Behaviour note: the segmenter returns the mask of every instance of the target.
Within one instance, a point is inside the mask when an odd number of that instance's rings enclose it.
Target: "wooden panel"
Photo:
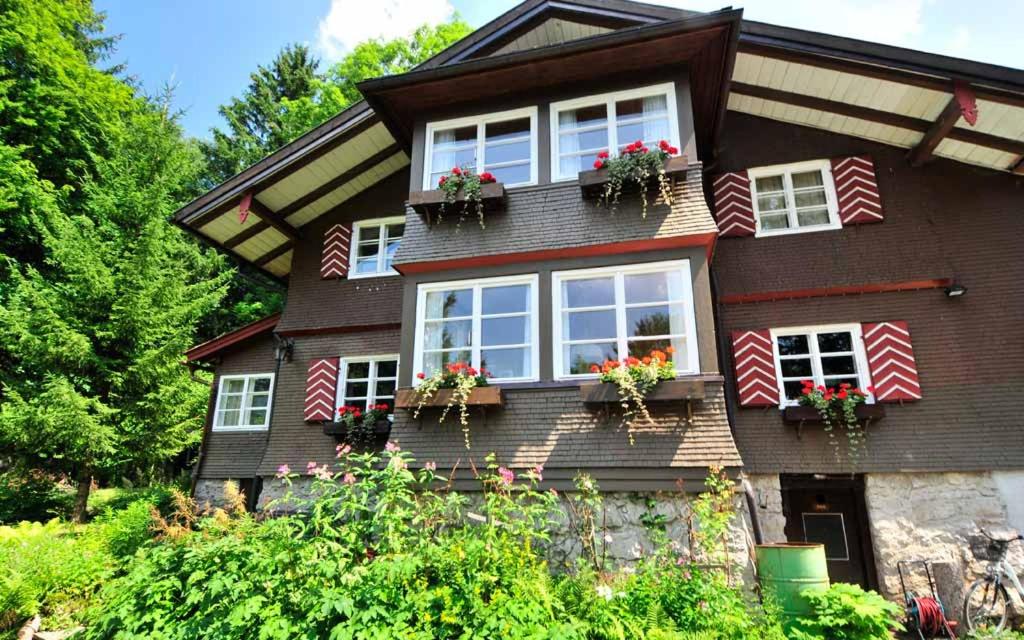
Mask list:
[[[783,416],[784,421],[788,423],[822,423],[821,415],[815,407],[798,405],[797,406],[789,406],[784,409]],[[885,417],[886,413],[884,406],[879,404],[860,404],[855,409],[855,414],[859,421],[877,421]]]
[[[558,18],[553,18],[546,21],[503,46],[491,55],[497,55],[547,46],[602,34],[611,31],[611,28],[569,21]]]
[[[475,387],[467,400],[467,405],[478,406],[503,406],[503,397],[501,388],[496,386]],[[404,409],[416,409],[419,405],[420,399],[417,390],[412,388],[397,389],[394,407]],[[453,389],[440,389],[423,405],[427,407],[446,407],[452,399]]]
[[[666,380],[658,383],[645,397],[645,402],[670,402],[686,400],[696,400],[705,398],[705,384],[703,380]],[[618,386],[613,383],[595,383],[593,384],[581,384],[580,389],[580,396],[583,402],[597,404],[618,404],[621,400],[618,391]]]

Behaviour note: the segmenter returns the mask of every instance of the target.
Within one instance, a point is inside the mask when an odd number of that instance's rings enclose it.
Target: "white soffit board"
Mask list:
[[[610,28],[569,21],[558,18],[551,18],[509,42],[496,51],[491,55],[497,55],[556,45],[562,43],[599,35],[612,31]]]

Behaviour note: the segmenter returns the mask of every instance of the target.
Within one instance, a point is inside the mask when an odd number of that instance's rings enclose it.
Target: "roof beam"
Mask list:
[[[257,266],[262,267],[288,252],[288,251],[292,250],[294,244],[291,240],[283,243],[277,247],[257,258],[252,262]]]
[[[956,82],[953,95],[943,110],[931,125],[918,143],[908,154],[908,160],[911,166],[918,167],[932,159],[936,148],[954,129],[961,117],[965,117],[969,121],[976,117],[976,110],[973,118],[967,100],[973,105],[974,97],[967,86]]]
[[[836,114],[895,127],[926,133],[934,124],[930,121],[894,113],[812,96],[784,91],[758,85],[735,82],[731,83],[731,92],[737,94]],[[945,135],[950,139],[1024,156],[1024,142],[1009,139],[964,128],[955,127]]]
[[[272,227],[284,235],[293,242],[297,241],[301,238],[301,234],[291,225],[284,220],[279,214],[272,211],[262,203],[255,198],[253,198],[250,205],[250,211],[258,217],[265,223]]]
[[[396,143],[390,145],[349,169],[281,208],[276,214],[283,220],[307,206],[334,191],[353,179],[401,151],[401,146]]]
[[[1024,175],[1024,155],[1020,155],[1006,170],[1019,175]]]
[[[260,220],[248,228],[223,242],[223,246],[229,249],[232,249],[270,228],[269,224],[262,220]]]

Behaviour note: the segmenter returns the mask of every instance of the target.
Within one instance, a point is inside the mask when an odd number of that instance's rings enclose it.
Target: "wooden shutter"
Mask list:
[[[720,235],[724,237],[733,236],[747,236],[754,235],[756,228],[751,198],[750,181],[747,171],[743,171],[720,174],[713,179],[713,186],[715,205],[715,216]]]
[[[321,273],[321,279],[334,278],[343,278],[347,276],[350,251],[351,233],[351,224],[336,224],[329,228],[325,234],[322,254]]]
[[[838,202],[839,217],[843,225],[883,222],[883,211],[872,159],[868,156],[853,156],[842,158],[835,158],[831,160],[832,171]]]
[[[739,401],[742,406],[754,407],[759,406],[777,406],[780,401],[771,335],[768,329],[732,333],[733,354]]]
[[[339,357],[314,359],[310,361],[308,370],[305,401],[304,406],[304,419],[309,422],[318,421],[329,421],[333,419],[335,410],[336,390],[338,378]]]
[[[922,398],[918,373],[909,331],[907,323],[903,321],[876,322],[862,324],[862,331],[869,368],[871,373],[876,401],[883,402],[916,401]]]

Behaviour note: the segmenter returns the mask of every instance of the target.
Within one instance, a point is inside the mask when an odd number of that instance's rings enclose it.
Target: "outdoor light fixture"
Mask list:
[[[967,289],[965,286],[958,284],[953,284],[946,288],[945,293],[949,298],[953,298],[962,296],[966,293]]]

